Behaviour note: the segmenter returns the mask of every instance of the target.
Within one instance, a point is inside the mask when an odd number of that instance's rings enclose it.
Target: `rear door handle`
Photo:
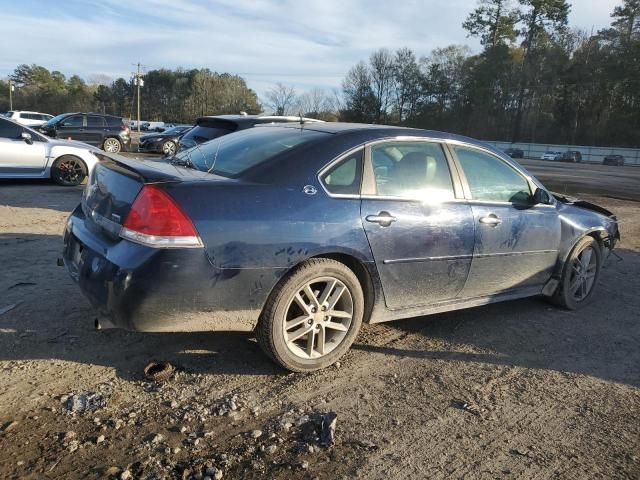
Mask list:
[[[366,221],[373,223],[377,223],[381,226],[386,227],[390,226],[393,222],[397,221],[397,218],[393,216],[388,212],[384,211],[380,211],[377,215],[369,215],[365,217]]]
[[[501,222],[501,221],[495,214],[491,213],[484,217],[481,217],[479,220],[480,223],[486,225],[494,227],[498,226]]]

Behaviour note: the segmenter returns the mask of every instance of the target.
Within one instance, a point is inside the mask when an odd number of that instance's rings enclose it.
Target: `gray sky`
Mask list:
[[[477,0],[296,0],[139,0],[132,2],[117,0],[23,0],[2,6],[2,42],[0,46],[0,76],[7,76],[20,63],[35,63],[69,75],[76,73],[86,78],[96,74],[128,78],[138,60],[149,69],[162,67],[209,68],[216,71],[241,74],[260,95],[276,81],[293,85],[302,90],[311,87],[339,87],[342,79],[351,66],[380,47],[396,48],[408,46],[419,56],[428,54],[433,48],[456,44],[468,44],[476,52],[479,47],[477,40],[468,38],[460,23],[477,4]],[[596,30],[610,24],[610,13],[621,0],[572,0],[571,27],[590,31],[593,25]]]

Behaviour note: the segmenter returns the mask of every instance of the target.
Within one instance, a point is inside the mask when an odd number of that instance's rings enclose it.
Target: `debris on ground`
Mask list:
[[[75,394],[70,396],[66,399],[65,406],[68,411],[74,413],[83,413],[87,411],[92,411],[106,407],[106,400],[103,395],[93,392],[85,392],[83,393]]]
[[[172,376],[175,371],[175,367],[168,362],[151,362],[144,368],[144,373],[147,378],[151,380],[158,381],[166,381]]]
[[[18,426],[19,422],[17,421],[10,421],[6,423],[0,428],[0,431],[7,433],[13,430]]]
[[[482,410],[474,403],[462,400],[453,400],[451,403],[452,406],[459,409],[464,410],[476,416],[480,416]]]

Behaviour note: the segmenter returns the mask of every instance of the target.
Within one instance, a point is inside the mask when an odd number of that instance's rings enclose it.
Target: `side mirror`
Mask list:
[[[532,201],[533,205],[544,204],[544,205],[548,205],[552,203],[549,194],[544,190],[540,188],[536,188],[536,189],[532,197]]]
[[[33,144],[33,140],[31,134],[26,132],[22,132],[21,135],[21,137],[25,142],[26,143],[30,145]]]

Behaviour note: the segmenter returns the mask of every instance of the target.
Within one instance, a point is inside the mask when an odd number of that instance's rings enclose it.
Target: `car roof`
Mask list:
[[[376,124],[346,123],[344,122],[317,122],[312,123],[304,123],[301,127],[310,130],[334,134],[341,134],[357,132],[371,132],[371,138],[396,137],[423,137],[441,140],[453,140],[485,147],[495,151],[494,147],[479,140],[464,136],[440,131],[420,129],[405,127]],[[256,128],[301,128],[300,124],[288,123],[274,124],[257,125]]]

